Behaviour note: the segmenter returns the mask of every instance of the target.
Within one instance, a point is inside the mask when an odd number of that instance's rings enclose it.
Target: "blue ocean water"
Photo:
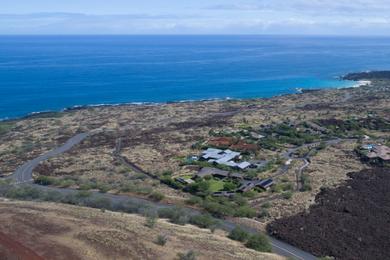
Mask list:
[[[0,36],[0,118],[11,118],[38,111],[56,110],[77,105],[110,104],[137,102],[159,102],[221,98],[235,98],[266,97],[295,92],[296,88],[327,88],[351,86],[351,82],[339,81],[336,77],[349,72],[385,69],[390,69],[390,38],[302,37],[280,36]]]

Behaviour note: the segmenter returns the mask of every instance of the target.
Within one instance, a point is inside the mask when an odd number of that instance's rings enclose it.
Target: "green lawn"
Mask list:
[[[212,192],[215,192],[223,190],[224,184],[224,182],[220,180],[217,180],[214,179],[206,181],[208,182],[210,186],[209,190]]]

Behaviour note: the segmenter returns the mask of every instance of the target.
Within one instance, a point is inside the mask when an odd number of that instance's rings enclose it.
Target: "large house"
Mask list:
[[[237,168],[243,170],[249,168],[252,164],[248,162],[242,162],[238,163],[234,160],[237,160],[241,155],[241,153],[237,152],[227,149],[228,150],[223,150],[212,148],[208,148],[208,149],[202,152],[202,154],[201,159],[205,160],[211,163],[215,163],[215,164],[228,166],[233,168]]]

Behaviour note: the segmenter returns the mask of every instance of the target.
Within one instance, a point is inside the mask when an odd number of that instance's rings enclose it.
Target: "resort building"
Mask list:
[[[237,152],[227,149],[228,150],[223,150],[212,148],[208,148],[207,150],[203,151],[201,158],[202,159],[215,164],[228,166],[233,168],[237,168],[243,170],[248,169],[251,165],[251,163],[247,162],[242,162],[238,163],[234,160],[237,160],[241,155],[241,153]]]

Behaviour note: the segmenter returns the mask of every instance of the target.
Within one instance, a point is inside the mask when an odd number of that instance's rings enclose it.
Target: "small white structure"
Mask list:
[[[246,169],[251,166],[251,163],[247,162],[244,162],[237,164],[237,167],[243,170]]]
[[[292,161],[292,159],[288,159],[285,163],[285,165],[291,165]]]

